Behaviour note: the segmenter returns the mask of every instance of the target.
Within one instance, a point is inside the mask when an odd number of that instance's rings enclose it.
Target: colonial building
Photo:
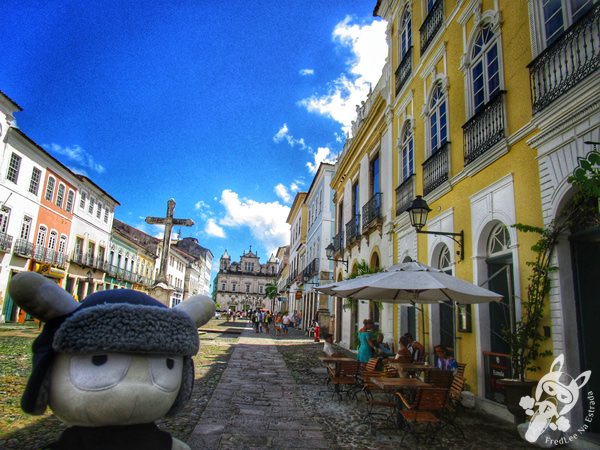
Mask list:
[[[303,288],[302,304],[293,309],[301,311],[305,319],[303,327],[309,326],[311,320],[317,317],[323,332],[332,332],[333,322],[330,327],[330,319],[335,318],[333,306],[333,299],[326,295],[319,293],[313,289],[315,285],[326,283],[333,280],[333,262],[327,259],[326,252],[326,247],[331,242],[334,222],[333,191],[330,185],[335,172],[333,164],[321,163],[317,171],[305,198],[307,229],[306,245],[301,272],[300,284]]]
[[[288,278],[286,283],[287,303],[288,308],[292,311],[297,310],[302,307],[303,290],[302,277],[302,271],[305,266],[305,262],[307,225],[307,207],[305,203],[307,192],[298,192],[295,197],[286,221],[290,226],[290,241],[288,263]],[[305,322],[309,319],[305,318]]]
[[[176,248],[182,250],[192,256],[192,262],[194,266],[194,271],[198,273],[192,277],[185,285],[184,298],[187,298],[186,292],[190,292],[193,295],[198,294],[209,295],[211,279],[210,279],[212,267],[213,254],[210,250],[201,246],[196,238],[190,237],[184,237],[171,244]]]
[[[216,279],[216,303],[222,308],[230,308],[237,311],[252,309],[266,306],[266,295],[265,286],[270,283],[275,282],[277,278],[277,262],[273,254],[265,264],[261,264],[258,256],[251,248],[248,252],[244,251],[238,262],[232,262],[227,251],[221,256],[219,270]]]

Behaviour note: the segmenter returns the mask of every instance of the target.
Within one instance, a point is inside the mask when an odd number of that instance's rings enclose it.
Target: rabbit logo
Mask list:
[[[537,385],[535,393],[535,399],[528,396],[522,397],[519,405],[525,410],[527,415],[531,416],[529,426],[525,435],[525,439],[530,442],[536,442],[539,437],[548,427],[552,430],[568,431],[571,425],[566,415],[575,405],[579,398],[580,389],[588,382],[591,375],[591,370],[583,372],[576,378],[561,370],[564,364],[564,357],[562,353],[554,360],[548,373],[541,378]]]

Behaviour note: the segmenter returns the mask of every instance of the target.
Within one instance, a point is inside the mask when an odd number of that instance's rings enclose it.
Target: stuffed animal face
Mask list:
[[[49,404],[56,416],[69,425],[87,426],[126,425],[150,422],[165,415],[173,405],[177,397],[181,384],[183,368],[183,356],[146,356],[123,353],[63,354],[57,354],[51,373]]]

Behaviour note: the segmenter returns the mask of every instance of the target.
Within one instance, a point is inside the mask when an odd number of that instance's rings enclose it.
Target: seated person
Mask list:
[[[399,348],[397,353],[395,357],[395,361],[403,363],[408,363],[412,362],[412,357],[410,352],[408,348],[409,341],[406,336],[402,336],[399,341]]]
[[[384,357],[390,357],[394,355],[394,352],[392,351],[387,343],[383,342],[383,334],[379,333],[377,336],[376,343],[376,350],[377,356]]]
[[[409,340],[408,348],[411,354],[413,361],[418,362],[422,362],[425,357],[425,351],[424,346],[413,338],[412,334],[406,332],[404,336]]]
[[[336,352],[333,343],[333,335],[331,334],[325,334],[324,337],[325,341],[323,349],[323,352],[328,356],[342,356],[340,353]]]
[[[436,367],[442,370],[452,371],[454,373],[458,368],[457,363],[450,351],[446,348],[438,344],[434,349],[436,356]]]

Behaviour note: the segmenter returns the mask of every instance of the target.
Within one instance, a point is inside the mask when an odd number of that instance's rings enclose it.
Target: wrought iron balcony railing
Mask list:
[[[71,256],[71,262],[81,265],[83,265],[84,257],[83,253],[74,250]]]
[[[344,246],[344,232],[345,231],[341,230],[334,236],[333,240],[334,254],[339,253],[337,252],[343,251],[342,250]]]
[[[350,221],[346,223],[346,245],[350,245],[356,241],[360,235],[360,215],[355,215]]]
[[[25,239],[16,239],[15,244],[13,251],[14,254],[21,257],[28,258],[32,257],[34,244],[30,242]]]
[[[317,274],[318,274],[319,268],[319,259],[314,258],[306,267],[305,267],[302,274],[304,279],[304,277],[309,278]]]
[[[425,196],[444,182],[448,180],[449,176],[449,143],[446,142],[422,164],[423,166],[424,185],[423,190]]]
[[[534,114],[544,109],[562,95],[567,92],[588,76],[596,72],[600,66],[600,3],[597,4],[581,19],[566,30],[562,35],[531,62],[528,66],[530,74],[530,85],[533,109]]]
[[[67,256],[65,253],[50,249],[40,245],[34,245],[32,250],[31,257],[37,262],[41,263],[50,264],[51,266],[63,269],[66,267],[67,260]]]
[[[400,63],[397,68],[395,74],[395,92],[397,96],[410,76],[412,71],[412,47],[410,47],[402,57]]]
[[[96,257],[93,263],[93,268],[96,269],[101,270],[106,272],[108,263],[101,257]]]
[[[369,200],[362,208],[362,225],[363,231],[367,229],[371,224],[380,219],[382,219],[381,208],[381,195],[383,195],[379,192],[373,195]]]
[[[443,0],[437,0],[429,12],[420,28],[420,37],[421,47],[420,51],[421,55],[424,53],[433,40],[438,31],[441,27],[444,17],[443,4]]]
[[[396,189],[396,217],[405,211],[410,207],[415,196],[414,193],[414,182],[415,176],[416,175],[412,174],[402,182]]]
[[[116,265],[110,264],[107,267],[107,272],[110,276],[115,277],[116,277],[117,274],[119,269]]]
[[[505,110],[504,105],[505,91],[499,91],[497,95],[488,102],[485,106],[463,125],[464,147],[464,162],[465,166],[476,160],[480,156],[505,137]]]
[[[5,252],[10,252],[12,246],[13,238],[13,237],[5,233],[0,233],[0,251]]]

